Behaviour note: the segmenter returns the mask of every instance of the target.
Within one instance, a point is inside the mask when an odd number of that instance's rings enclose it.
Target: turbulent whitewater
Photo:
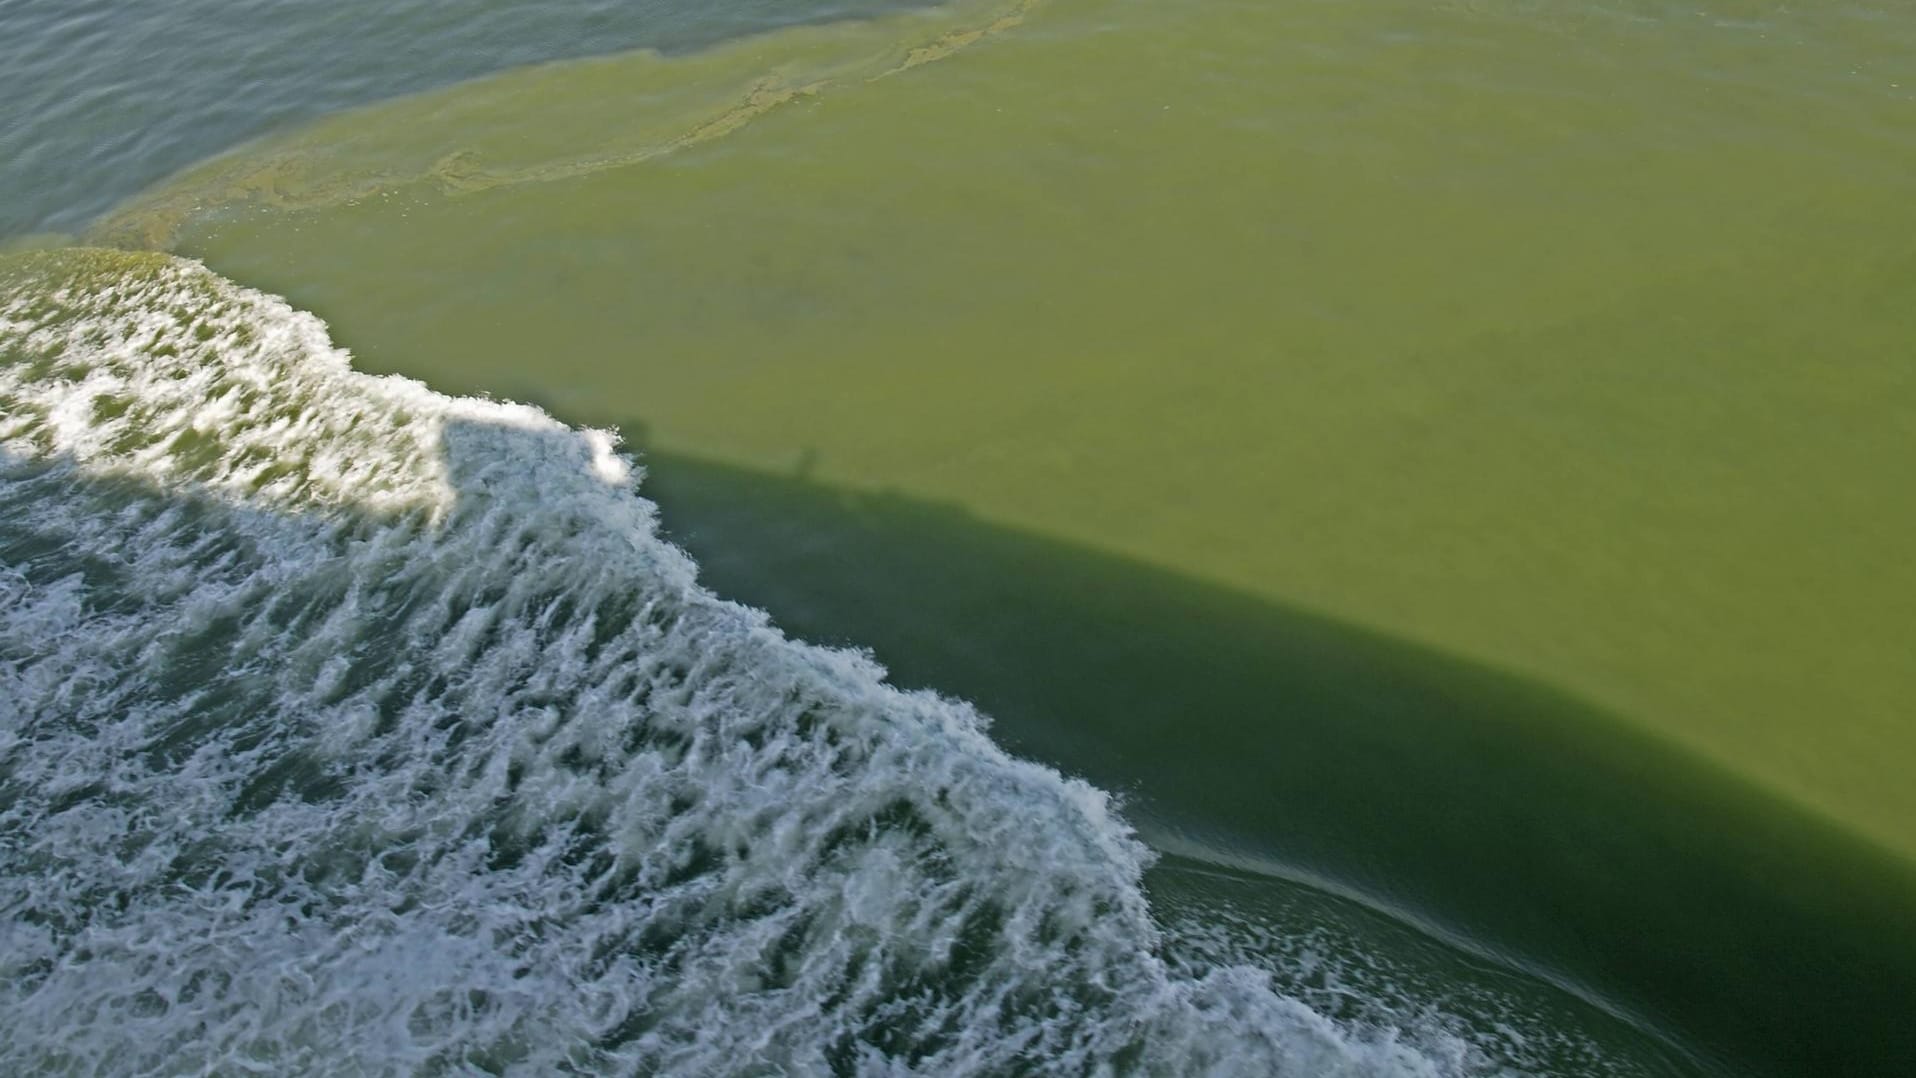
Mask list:
[[[532,408],[438,395],[415,381],[356,373],[316,318],[168,256],[66,251],[16,258],[0,280],[0,1069],[9,1073],[1195,1073],[1402,1075],[1509,1073],[1436,1025],[1330,1019],[1220,947],[1183,947],[1155,921],[1139,884],[1149,858],[1100,791],[999,751],[966,704],[891,688],[869,656],[787,640],[762,614],[702,591],[690,560],[660,538],[632,466],[607,433],[569,429]]]

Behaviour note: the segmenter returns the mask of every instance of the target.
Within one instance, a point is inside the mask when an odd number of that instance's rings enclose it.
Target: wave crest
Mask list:
[[[633,1072],[1446,1074],[1491,1070],[1470,1052],[1425,1053],[1400,1031],[1345,1027],[1274,991],[1268,974],[1243,964],[1171,962],[1139,883],[1149,857],[1101,791],[1000,751],[966,704],[891,688],[869,656],[789,641],[760,614],[702,591],[690,560],[663,541],[610,434],[569,429],[531,408],[437,395],[414,381],[356,374],[318,320],[189,263],[156,255],[67,252],[15,259],[0,284],[0,921],[0,1060],[17,1072]]]

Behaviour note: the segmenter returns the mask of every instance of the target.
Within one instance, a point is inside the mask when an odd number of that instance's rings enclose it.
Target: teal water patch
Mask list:
[[[1916,566],[1904,553],[1916,516],[1895,462],[1916,457],[1916,306],[1911,306],[1911,99],[1885,75],[1916,33],[1912,9],[1883,1],[1796,9],[1750,26],[1736,4],[1633,3],[1629,19],[1556,0],[1515,6],[1378,0],[1280,5],[1210,0],[967,0],[930,13],[791,31],[668,60],[640,54],[522,71],[333,118],[182,175],[102,223],[116,242],[169,244],[323,315],[367,369],[405,372],[450,392],[538,397],[571,423],[651,422],[656,446],[773,469],[809,450],[830,481],[964,505],[979,516],[1314,611],[1557,686],[1909,857],[1916,853],[1916,792],[1900,763],[1916,753],[1906,638]],[[904,66],[943,39],[941,62]]]
[[[1721,1061],[1730,1074],[1811,1076],[1892,1073],[1916,1054],[1906,1003],[1916,997],[1916,953],[1905,930],[1916,917],[1916,881],[1903,862],[1563,694],[1377,634],[1128,561],[991,525],[954,506],[843,488],[661,452],[647,452],[648,494],[660,504],[671,536],[695,555],[708,586],[771,611],[783,626],[812,640],[870,642],[897,682],[962,695],[995,717],[1000,742],[1121,793],[1149,844],[1268,881],[1301,879],[1345,891],[1443,937],[1568,985]]]
[[[336,111],[528,64],[642,48],[677,54],[782,26],[868,16],[918,5],[915,0],[730,0],[719,4],[672,0],[513,0],[330,0],[199,0],[153,5],[27,0],[0,8],[0,238],[46,228],[77,230],[105,208],[189,165],[265,133]]]

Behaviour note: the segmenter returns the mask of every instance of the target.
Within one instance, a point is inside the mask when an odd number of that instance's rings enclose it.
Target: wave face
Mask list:
[[[10,1073],[1240,1073],[1326,1076],[1512,1073],[1433,1024],[1332,1021],[1212,943],[1184,950],[1155,924],[1139,882],[1149,857],[1100,791],[999,751],[966,704],[891,688],[870,657],[787,640],[759,613],[701,590],[689,559],[660,539],[631,467],[605,432],[572,430],[527,407],[442,396],[411,380],[357,374],[317,319],[186,262],[155,255],[68,251],[14,262],[0,292],[0,1067]]]

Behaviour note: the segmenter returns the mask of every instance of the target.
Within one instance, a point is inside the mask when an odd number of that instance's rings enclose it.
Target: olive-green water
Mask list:
[[[1524,2],[966,0],[933,10],[778,30],[668,56],[647,52],[535,67],[334,116],[186,172],[100,221],[95,239],[176,250],[322,315],[364,368],[540,403],[567,421],[617,425],[647,448],[665,518],[723,593],[760,604],[798,632],[868,645],[905,680],[980,700],[1010,744],[1131,793],[1154,843],[1237,869],[1306,876],[1566,984],[1751,1072],[1888,1074],[1912,1049],[1916,721],[1916,562],[1905,554],[1916,505],[1916,10],[1884,2],[1811,5]],[[961,509],[934,527],[908,509],[924,502]]]
[[[1618,712],[1903,852],[1916,852],[1916,784],[1906,782],[1916,561],[1902,555],[1916,512],[1904,468],[1916,447],[1916,198],[1916,78],[1897,84],[1916,47],[1916,16],[1848,4],[1795,13],[1527,6],[1060,2],[1034,6],[1023,24],[937,62],[869,82],[934,29],[922,17],[789,33],[685,59],[635,58],[542,68],[333,120],[263,151],[287,199],[357,197],[306,212],[188,217],[177,248],[320,312],[370,369],[404,369],[446,387],[535,396],[580,421],[647,421],[656,445],[956,501],[986,517],[1282,600],[1546,681]],[[681,152],[617,168],[691,136]],[[191,178],[166,198],[209,197]]]

